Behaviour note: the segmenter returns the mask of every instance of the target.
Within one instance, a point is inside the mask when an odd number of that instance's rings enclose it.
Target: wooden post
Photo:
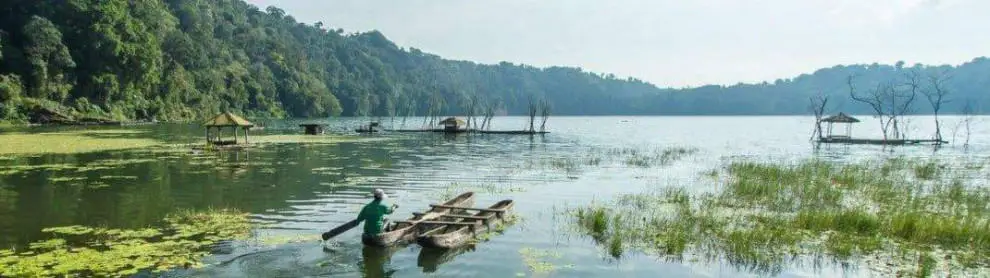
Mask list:
[[[209,135],[210,135],[209,131],[210,127],[208,125],[205,129],[205,135],[206,141],[209,145],[210,141]]]
[[[236,145],[238,142],[238,137],[237,126],[233,126],[232,129],[234,137],[234,144]]]
[[[244,135],[245,133],[244,138],[245,144],[249,144],[248,137],[248,132],[249,128],[246,127],[242,130],[244,130]]]

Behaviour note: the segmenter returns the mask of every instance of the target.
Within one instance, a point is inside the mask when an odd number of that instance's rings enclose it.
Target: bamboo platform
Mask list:
[[[490,134],[497,134],[520,135],[526,135],[547,134],[551,133],[547,131],[530,131],[526,130],[506,131],[500,131],[469,129],[456,130],[456,131],[439,128],[437,129],[410,129],[388,130],[386,131],[395,132],[401,132],[410,133],[414,132],[431,133],[447,133],[454,134],[467,133]]]
[[[915,145],[928,144],[935,145],[948,143],[948,141],[931,139],[876,139],[854,138],[841,137],[835,138],[829,138],[827,137],[818,139],[818,143],[837,144],[859,144],[882,145]]]

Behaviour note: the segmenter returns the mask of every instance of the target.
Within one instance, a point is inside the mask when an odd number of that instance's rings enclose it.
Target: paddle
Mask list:
[[[322,234],[322,239],[325,241],[336,236],[345,232],[357,226],[360,222],[360,220],[357,219],[350,221],[339,226],[329,231]]]

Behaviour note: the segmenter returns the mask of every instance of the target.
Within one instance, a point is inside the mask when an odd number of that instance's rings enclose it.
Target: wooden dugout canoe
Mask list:
[[[431,221],[425,222],[434,225],[438,225],[436,227],[420,234],[416,239],[417,243],[425,247],[440,248],[448,249],[463,246],[476,235],[488,231],[490,227],[497,225],[502,222],[514,205],[512,200],[503,200],[486,209],[470,209],[466,208],[466,210],[475,210],[480,211],[473,215],[461,217],[458,221],[450,222]],[[447,215],[444,217],[451,217],[456,218],[459,216],[453,215]],[[446,207],[443,205],[437,206],[433,207]]]
[[[436,219],[446,214],[461,211],[460,209],[450,208],[451,207],[459,207],[470,206],[474,204],[474,192],[467,192],[445,202],[444,205],[449,207],[433,207],[424,213],[417,214],[405,221],[398,221],[393,225],[380,234],[373,236],[362,236],[362,242],[367,245],[385,247],[411,242],[416,236],[418,222]]]

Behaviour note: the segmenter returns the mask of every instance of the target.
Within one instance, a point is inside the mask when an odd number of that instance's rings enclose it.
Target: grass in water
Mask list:
[[[936,178],[939,172],[941,166],[934,162],[928,162],[923,164],[914,166],[914,173],[917,178],[924,180],[931,180]]]
[[[57,276],[108,277],[130,276],[144,270],[156,272],[178,268],[201,267],[200,259],[209,254],[209,248],[220,241],[247,238],[252,228],[247,214],[229,210],[210,210],[206,211],[183,211],[169,216],[164,220],[167,224],[164,228],[128,230],[75,226],[49,228],[42,230],[52,235],[51,239],[31,243],[28,248],[0,250],[0,276],[17,277]]]
[[[775,274],[787,267],[790,262],[803,256],[825,255],[844,265],[865,258],[883,258],[866,260],[870,270],[886,275],[905,273],[910,276],[944,276],[949,273],[978,273],[990,266],[990,189],[966,184],[962,177],[949,177],[937,161],[921,162],[898,158],[879,162],[842,165],[817,161],[807,161],[791,165],[747,162],[733,162],[726,167],[727,181],[715,192],[691,195],[684,188],[666,188],[656,192],[621,196],[613,204],[582,207],[571,212],[578,231],[595,240],[611,256],[620,258],[624,248],[632,248],[667,259],[680,260],[686,255],[727,262],[741,269],[762,274]],[[919,258],[897,254],[925,254]]]
[[[583,156],[558,157],[543,159],[541,163],[551,169],[558,170],[563,170],[569,173],[577,172],[583,167],[589,166],[593,167],[619,165],[641,168],[647,168],[668,165],[687,156],[697,153],[697,148],[670,147],[666,148],[645,149],[633,148],[594,149],[590,151]]]

